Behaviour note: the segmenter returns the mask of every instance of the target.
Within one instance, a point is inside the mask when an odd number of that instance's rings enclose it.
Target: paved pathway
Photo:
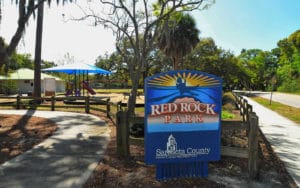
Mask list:
[[[59,128],[55,134],[30,150],[5,163],[0,166],[0,188],[6,188],[10,187],[19,188],[45,188],[49,187],[53,188],[81,187],[90,175],[103,155],[109,140],[109,129],[105,126],[105,122],[94,115],[64,112],[15,110],[0,110],[0,114],[11,114],[30,115],[34,116],[45,117],[56,122]]]
[[[300,188],[300,126],[286,118],[281,116],[275,112],[268,109],[257,103],[250,98],[244,97],[249,101],[247,102],[253,106],[253,110],[259,117],[259,124],[260,128],[272,146],[274,150],[279,157],[284,163],[289,173],[295,181]]]

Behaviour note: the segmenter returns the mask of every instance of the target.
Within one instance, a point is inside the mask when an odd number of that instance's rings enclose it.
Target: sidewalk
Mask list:
[[[273,148],[273,149],[278,156],[284,163],[287,170],[298,186],[300,186],[300,126],[286,118],[281,116],[275,112],[268,109],[257,103],[250,98],[244,97],[249,101],[247,102],[253,106],[253,111],[258,115],[259,119],[259,124],[260,128]]]
[[[83,114],[66,112],[50,111],[38,111],[16,110],[0,110],[0,114],[10,114],[29,115],[47,118],[56,122],[58,129],[53,136],[50,137],[32,149],[1,165],[0,166],[0,188],[5,188],[9,187],[20,188],[31,187],[29,188],[41,187],[45,188],[49,187],[81,187],[89,177],[104,153],[109,139],[109,130],[104,121],[97,117],[89,114]]]

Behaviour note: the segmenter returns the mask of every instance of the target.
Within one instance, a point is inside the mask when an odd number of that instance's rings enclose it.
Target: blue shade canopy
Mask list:
[[[77,63],[75,64],[68,64],[60,66],[58,66],[50,68],[42,69],[43,72],[60,72],[68,74],[76,74],[85,73],[102,74],[111,74],[111,72],[107,70],[102,69],[93,65],[88,64],[84,63]]]

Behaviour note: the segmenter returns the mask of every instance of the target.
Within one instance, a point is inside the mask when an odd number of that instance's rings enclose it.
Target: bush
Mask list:
[[[231,92],[226,92],[228,93],[224,93],[222,98],[222,102],[223,110],[227,110],[230,111],[237,109],[235,98]]]
[[[278,86],[278,91],[285,92],[293,92],[300,91],[300,78],[299,78],[295,80],[291,80],[283,82],[279,88]]]
[[[0,86],[0,93],[2,93],[6,95],[16,94],[17,92],[17,90],[16,81],[10,80],[6,80],[2,82]]]

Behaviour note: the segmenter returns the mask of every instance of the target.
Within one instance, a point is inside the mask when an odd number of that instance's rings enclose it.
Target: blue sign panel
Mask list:
[[[180,70],[163,73],[147,78],[145,82],[145,154],[145,159],[148,164],[158,164],[160,168],[168,164],[173,164],[192,163],[202,161],[215,161],[220,159],[220,128],[221,110],[222,88],[222,82],[220,78],[203,72],[195,71]],[[162,172],[156,172],[159,174]]]

